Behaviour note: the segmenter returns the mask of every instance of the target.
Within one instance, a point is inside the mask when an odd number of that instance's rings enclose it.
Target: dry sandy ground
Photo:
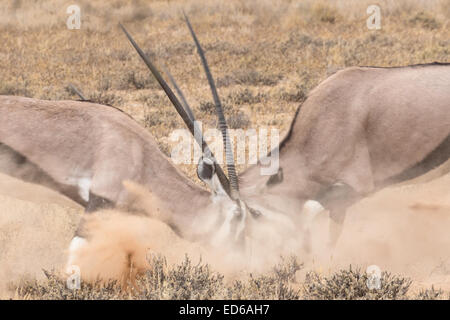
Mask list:
[[[324,254],[315,254],[313,258],[306,261],[306,270],[316,269],[325,273],[353,264],[364,268],[370,265],[376,265],[385,270],[411,277],[414,281],[413,288],[436,286],[450,291],[450,161],[441,168],[418,179],[412,183],[387,188],[361,201],[349,210],[342,235],[332,259]],[[45,188],[24,183],[0,174],[0,297],[7,297],[6,284],[23,276],[43,277],[42,269],[61,268],[65,260],[66,250],[78,222],[82,214],[82,209],[71,201]],[[117,247],[131,236],[134,243],[139,242],[141,247],[150,246],[156,247],[156,251],[171,252],[174,246],[179,253],[190,246],[181,240],[166,243],[163,239],[176,239],[164,224],[148,221],[141,223],[138,216],[129,219],[121,220],[121,224],[103,224],[103,232],[112,232],[116,235],[121,234],[116,225],[127,223],[138,232],[115,237],[113,245]],[[322,245],[326,240],[327,214],[323,213],[316,220],[313,227],[313,252],[322,252]],[[109,244],[100,238],[95,248],[104,248]]]
[[[433,285],[450,291],[450,161],[435,171],[404,184],[384,189],[354,205],[348,212],[342,235],[338,242],[335,254],[331,257],[325,257],[317,258],[312,264],[326,272],[350,265],[366,267],[375,264],[381,269],[411,277],[414,281],[412,288],[424,287],[429,288]],[[323,242],[327,228],[327,219],[317,219],[314,232],[315,236],[315,252],[319,251]]]
[[[64,260],[64,251],[67,247],[81,216],[82,208],[67,198],[43,187],[26,183],[0,174],[0,289],[0,297],[4,296],[7,282],[18,279],[23,276],[32,276],[43,277],[42,269],[50,270],[59,267]]]

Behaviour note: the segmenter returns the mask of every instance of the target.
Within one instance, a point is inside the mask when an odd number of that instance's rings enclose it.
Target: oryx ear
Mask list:
[[[216,173],[216,169],[214,161],[211,158],[203,156],[199,160],[197,168],[197,174],[198,178],[207,184],[214,196],[221,195],[219,196],[227,195],[227,194],[218,177]]]
[[[213,160],[209,158],[205,157],[201,157],[199,160],[197,168],[197,175],[199,179],[207,183],[207,181],[212,179],[215,173],[215,168]]]

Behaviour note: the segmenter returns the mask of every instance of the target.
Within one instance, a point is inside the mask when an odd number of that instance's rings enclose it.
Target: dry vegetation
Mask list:
[[[366,7],[374,1],[358,0],[335,1],[289,0],[282,1],[200,0],[176,1],[113,0],[108,2],[83,0],[73,1],[46,0],[29,2],[18,0],[5,0],[0,10],[0,94],[20,95],[45,99],[77,99],[67,87],[68,83],[74,83],[91,99],[123,108],[151,131],[166,152],[170,149],[167,137],[174,128],[185,128],[170,103],[154,81],[117,26],[118,21],[123,22],[148,54],[159,63],[166,65],[184,90],[198,117],[210,127],[215,126],[215,118],[210,104],[211,98],[193,43],[181,17],[182,8],[189,15],[206,52],[233,127],[275,126],[285,133],[299,103],[304,100],[309,91],[329,74],[341,68],[358,65],[395,66],[449,60],[450,40],[450,4],[448,0],[429,0],[378,1],[382,11],[382,30],[371,31],[366,28]],[[82,23],[80,30],[68,30],[66,26],[66,8],[74,2],[81,7]],[[194,168],[187,166],[184,170],[191,175]]]
[[[433,287],[414,293],[409,293],[411,280],[404,277],[383,272],[380,289],[369,289],[366,284],[368,277],[364,271],[350,267],[339,271],[327,276],[322,275],[316,272],[309,272],[303,282],[299,283],[296,279],[296,274],[302,267],[294,257],[281,259],[280,263],[274,266],[271,271],[258,275],[249,274],[244,278],[226,282],[223,275],[212,270],[209,265],[201,262],[194,264],[187,256],[181,264],[168,266],[164,258],[156,257],[149,261],[151,269],[137,279],[136,285],[124,291],[116,280],[105,283],[82,283],[80,290],[71,290],[66,287],[66,281],[53,272],[44,271],[47,279],[43,281],[24,281],[15,288],[15,299],[70,299],[81,300],[104,299],[169,299],[173,300],[200,299],[260,299],[271,300],[275,299],[290,300],[306,299],[311,300],[390,300],[394,299],[399,300],[412,299],[435,300],[450,299],[450,295],[441,290],[437,290]]]
[[[72,82],[94,101],[119,107],[131,115],[155,136],[162,150],[168,153],[170,149],[168,135],[173,129],[185,128],[169,101],[154,81],[117,26],[119,21],[125,24],[147,54],[160,64],[164,63],[181,86],[196,114],[209,127],[215,127],[215,120],[210,92],[192,41],[179,12],[183,9],[188,14],[205,50],[232,128],[272,126],[286,132],[295,111],[311,89],[330,74],[341,68],[358,65],[395,66],[450,60],[450,0],[406,0],[396,1],[380,0],[376,2],[382,9],[382,30],[371,31],[366,28],[366,7],[374,1],[359,0],[279,1],[260,0],[160,1],[128,0],[94,1],[37,0],[33,1],[3,0],[0,14],[0,94],[17,95],[53,100],[78,99],[67,87]],[[383,290],[373,293],[364,286],[366,274],[355,268],[345,269],[327,276],[311,272],[300,284],[294,276],[301,266],[292,259],[274,268],[273,272],[230,282],[205,265],[194,265],[188,260],[179,265],[168,267],[161,258],[152,262],[153,268],[138,280],[139,291],[121,293],[115,283],[93,287],[84,283],[80,291],[66,290],[64,281],[49,271],[46,281],[27,281],[15,289],[17,298],[66,299],[111,299],[124,298],[147,299],[277,298],[290,299],[402,299],[409,298],[432,299],[450,298],[448,294],[434,289],[409,294],[409,280],[383,273]],[[65,23],[67,6],[76,3],[82,8],[82,25],[80,30],[68,30]],[[190,176],[194,176],[194,166],[185,165],[182,169]]]
[[[302,266],[293,258],[285,259],[266,274],[254,276],[250,274],[246,280],[225,281],[224,275],[212,270],[210,266],[200,261],[194,263],[186,256],[183,262],[177,265],[169,265],[162,256],[149,258],[150,270],[138,278],[135,286],[126,291],[121,290],[121,286],[115,280],[107,283],[83,284],[80,290],[68,290],[64,281],[53,272],[46,272],[47,281],[24,281],[16,290],[16,296],[21,298],[58,299],[121,299],[125,298],[140,299],[280,299],[298,299],[300,290],[294,287],[295,274]]]

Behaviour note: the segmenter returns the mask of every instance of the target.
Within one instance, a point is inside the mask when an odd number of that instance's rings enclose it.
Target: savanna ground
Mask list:
[[[185,128],[180,119],[118,27],[118,22],[122,22],[143,48],[158,64],[164,63],[180,85],[199,119],[208,127],[215,127],[216,123],[210,92],[195,49],[181,14],[182,8],[188,15],[206,52],[231,128],[275,127],[285,134],[296,110],[311,89],[330,74],[344,67],[361,65],[396,66],[450,60],[450,0],[368,1],[363,0],[331,1],[236,1],[140,1],[114,0],[106,2],[81,0],[75,1],[38,0],[34,1],[6,0],[0,5],[0,94],[18,95],[51,100],[78,99],[67,86],[72,82],[92,100],[113,105],[126,111],[153,134],[164,152],[169,156],[171,147],[168,137],[174,129]],[[448,292],[425,291],[433,286],[450,290],[450,178],[447,165],[431,182],[424,178],[413,185],[388,188],[352,207],[336,255],[326,261],[286,260],[267,273],[230,280],[206,266],[184,260],[172,265],[159,260],[138,282],[142,289],[134,298],[449,298]],[[122,298],[114,284],[99,291],[86,286],[75,292],[64,289],[64,282],[50,274],[48,282],[40,270],[61,267],[63,256],[82,211],[70,201],[41,188],[22,184],[1,176],[0,275],[5,290],[0,295],[35,298]],[[375,264],[398,275],[383,274],[383,291],[371,292],[365,285],[365,266]],[[68,30],[66,8],[72,4],[80,5],[82,23],[80,30]],[[381,8],[381,30],[368,30],[366,8],[375,3]],[[18,279],[23,275],[30,277],[21,286],[5,284],[5,280]],[[183,165],[182,170],[196,181],[194,165]],[[324,229],[318,224],[315,234],[322,235]],[[35,275],[41,283],[33,283]],[[349,288],[345,293],[338,288]]]

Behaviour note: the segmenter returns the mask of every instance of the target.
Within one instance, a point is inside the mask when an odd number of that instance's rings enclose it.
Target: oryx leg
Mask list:
[[[329,233],[328,246],[332,251],[335,247],[341,233],[345,219],[347,208],[357,201],[361,198],[360,194],[356,192],[353,188],[345,184],[337,183],[322,192],[317,199],[325,208],[329,210],[330,221],[329,222]]]
[[[85,213],[89,213],[103,209],[109,209],[114,207],[114,203],[111,201],[105,198],[96,195],[92,193],[90,193],[88,203],[85,209]]]
[[[76,259],[76,255],[79,250],[87,243],[88,236],[84,226],[86,222],[84,217],[82,217],[75,232],[74,236],[71,241],[69,246],[68,253],[68,258],[66,268],[66,272],[69,273],[71,272],[73,263]],[[111,208],[115,205],[109,200],[95,195],[89,192],[89,200],[85,208],[85,214],[89,214],[95,211],[102,209]]]
[[[330,221],[329,244],[330,249],[334,249],[342,231],[347,209],[349,207],[366,195],[374,190],[374,182],[371,167],[370,153],[367,147],[367,142],[361,132],[356,132],[357,139],[353,148],[352,152],[350,152],[351,158],[345,160],[346,164],[342,169],[337,178],[337,182],[321,192],[318,200],[324,207],[330,211]]]
[[[92,192],[98,184],[95,179],[95,178],[91,180],[86,178],[79,181],[78,185],[80,194],[86,202],[85,211],[85,215],[90,214],[95,211],[114,207],[114,203],[112,201],[100,196],[99,196]],[[69,246],[68,253],[68,258],[66,266],[66,273],[70,274],[72,267],[76,260],[77,255],[80,249],[85,246],[88,240],[88,236],[85,227],[86,222],[84,217],[82,217],[75,232],[74,236],[71,241]],[[121,181],[117,181],[116,183],[121,183]]]
[[[318,202],[313,200],[307,200],[303,206],[302,214],[303,236],[303,249],[306,254],[310,254],[312,252],[313,244],[313,240],[312,236],[313,232],[312,229],[316,218],[321,212],[326,209]]]
[[[340,236],[342,232],[343,226],[345,220],[346,212],[346,208],[340,208],[336,209],[330,209],[329,232],[328,247],[333,250],[334,250],[335,247]]]

